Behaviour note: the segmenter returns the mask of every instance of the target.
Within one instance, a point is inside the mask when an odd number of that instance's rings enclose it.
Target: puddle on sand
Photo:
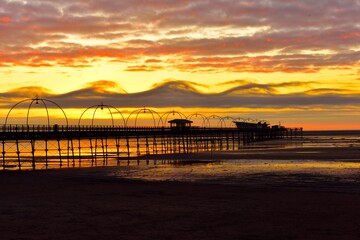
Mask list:
[[[265,182],[296,182],[301,185],[314,181],[330,181],[351,182],[360,183],[360,160],[356,157],[349,157],[346,149],[354,149],[350,154],[354,154],[355,148],[353,147],[360,147],[360,139],[359,135],[353,136],[345,136],[338,135],[334,136],[314,136],[301,138],[287,139],[276,141],[261,142],[247,147],[242,150],[231,152],[225,152],[230,159],[222,159],[221,154],[217,155],[217,159],[211,159],[210,156],[197,160],[186,159],[182,160],[145,160],[131,162],[128,166],[123,162],[120,167],[113,168],[107,173],[109,175],[121,178],[145,180],[146,181],[178,181],[197,182],[202,181],[209,182],[237,184],[248,180],[255,179]],[[247,154],[253,155],[251,160]],[[338,149],[342,149],[339,154]],[[289,152],[283,152],[284,149]],[[247,155],[249,159],[245,159]],[[334,150],[329,151],[330,148]]]
[[[233,184],[240,183],[246,179],[248,180],[255,176],[260,179],[262,175],[265,182],[266,178],[270,180],[269,176],[273,175],[272,180],[277,179],[277,181],[294,181],[294,178],[300,181],[310,180],[303,176],[315,176],[311,180],[327,177],[330,179],[334,178],[343,179],[350,182],[358,181],[357,177],[360,172],[360,163],[354,162],[320,161],[304,160],[289,161],[285,160],[278,161],[276,160],[243,160],[237,160],[195,161],[180,161],[176,160],[172,161],[148,161],[148,165],[142,162],[135,166],[122,166],[112,169],[109,175],[121,178],[151,181],[182,181],[189,182],[216,181],[219,183],[229,183]]]

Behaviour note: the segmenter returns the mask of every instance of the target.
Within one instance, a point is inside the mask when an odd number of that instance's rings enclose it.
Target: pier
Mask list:
[[[140,111],[145,113],[145,108],[133,112],[135,119],[133,126],[127,126],[131,115],[126,119],[121,115],[123,122],[123,126],[116,126],[112,114],[111,115],[112,125],[94,125],[94,117],[97,110],[107,108],[111,112],[110,107],[102,104],[93,106],[94,110],[91,125],[81,125],[82,114],[77,125],[51,125],[49,111],[46,109],[48,124],[44,125],[29,125],[29,113],[32,103],[42,102],[46,106],[45,99],[30,99],[30,106],[27,111],[26,124],[8,124],[10,113],[14,108],[9,111],[4,125],[0,126],[1,156],[1,170],[13,169],[20,170],[28,170],[73,167],[115,166],[120,164],[122,160],[140,156],[149,156],[159,154],[177,154],[215,151],[238,150],[249,144],[260,141],[302,136],[302,128],[287,128],[280,126],[266,126],[255,123],[245,126],[238,124],[231,126],[225,126],[221,117],[217,127],[203,126],[191,126],[191,117],[168,120],[168,114],[156,121],[154,119],[154,126],[141,127],[136,125]],[[150,110],[151,116],[160,115]],[[68,123],[65,112],[61,109]],[[209,121],[204,118],[204,122]]]

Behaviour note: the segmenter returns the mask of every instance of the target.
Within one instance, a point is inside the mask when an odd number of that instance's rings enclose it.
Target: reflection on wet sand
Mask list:
[[[334,137],[312,137],[283,141],[285,140],[258,143],[238,151],[215,152],[181,155],[167,155],[151,156],[151,159],[139,160],[135,163],[110,169],[108,174],[122,178],[152,181],[179,181],[202,182],[212,182],[222,184],[243,184],[251,181],[266,184],[278,183],[287,184],[297,182],[303,184],[319,181],[358,182],[358,176],[360,172],[360,137],[349,137],[338,136]]]
[[[265,176],[271,173],[276,175],[283,176],[284,180],[288,177],[295,177],[291,175],[298,174],[299,178],[302,174],[306,174],[343,177],[349,179],[360,173],[360,162],[323,161],[303,160],[290,161],[286,160],[229,160],[223,161],[219,160],[215,161],[181,161],[176,160],[172,161],[155,161],[149,165],[141,164],[134,166],[122,167],[112,169],[110,175],[114,175],[123,178],[147,180],[154,181],[154,180],[163,181],[216,181],[220,183],[229,183],[234,184],[241,183],[243,179],[255,174],[261,178],[262,173]]]
[[[301,141],[261,143],[264,147],[254,146],[239,151],[173,155],[146,156],[141,159],[121,159],[120,166],[109,167],[60,169],[43,171],[7,171],[0,174],[0,184],[2,191],[0,202],[0,223],[1,239],[135,239],[255,239],[314,239],[318,240],[343,239],[359,239],[360,233],[358,219],[360,215],[360,181],[359,166],[360,148],[358,139],[340,142],[336,139],[305,138]]]

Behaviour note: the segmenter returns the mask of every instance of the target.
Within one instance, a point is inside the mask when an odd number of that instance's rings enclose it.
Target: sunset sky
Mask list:
[[[160,112],[175,110],[189,114],[197,112],[206,115],[216,115],[268,120],[272,125],[280,122],[286,126],[302,126],[306,129],[360,129],[360,0],[199,0],[50,0],[0,0],[0,121],[3,121],[10,108],[21,100],[38,96],[55,102],[64,108],[70,119],[76,120],[87,107],[101,103],[114,106],[126,113],[145,106]]]

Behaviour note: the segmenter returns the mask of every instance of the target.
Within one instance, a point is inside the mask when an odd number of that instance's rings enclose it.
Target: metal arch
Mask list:
[[[109,105],[103,105],[107,107],[111,115],[113,115],[110,108],[112,108],[116,110],[120,115],[123,121],[124,126],[125,128],[125,119],[123,115],[116,107]]]
[[[230,118],[231,120],[232,124],[235,120],[236,119],[230,116],[223,116],[225,117],[221,117],[221,118],[224,123],[225,127],[227,127],[226,124],[225,119],[229,120]]]
[[[135,128],[137,126],[137,122],[138,116],[142,111],[145,113],[147,109],[144,107],[144,108],[139,110],[136,115],[135,122]],[[156,125],[154,116],[152,112],[150,111],[151,114],[153,118],[154,126]]]
[[[217,127],[219,127],[219,122],[220,124],[220,128],[224,127],[222,125],[223,122],[226,128],[226,124],[222,117],[217,115],[211,115],[207,117],[206,120],[207,123],[209,127],[211,127],[210,124],[210,119],[212,118],[216,118],[220,120],[217,122]]]
[[[123,115],[116,107],[109,105],[99,104],[101,105],[94,105],[87,108],[86,108],[80,116],[79,120],[78,121],[78,126],[80,126],[81,120],[83,116],[89,109],[94,108],[96,108],[95,109],[92,116],[92,125],[90,126],[93,126],[96,112],[99,107],[102,109],[105,107],[107,108],[111,116],[112,124],[113,127],[114,125],[114,119],[113,114],[111,110],[111,108],[115,109],[120,115],[122,118],[124,126],[126,125],[124,116]]]
[[[96,105],[95,109],[92,116],[92,122],[91,126],[95,125],[94,124],[94,120],[96,113],[97,110],[100,106],[102,111],[103,109],[103,105]],[[112,122],[112,126],[114,126],[114,121],[113,116],[111,112],[110,110],[110,113]]]
[[[29,105],[27,112],[26,121],[26,125],[28,125],[28,122],[30,110],[32,105],[34,101],[34,99],[32,99],[31,103]]]
[[[85,109],[80,116],[78,120],[78,126],[80,126],[80,124],[82,117],[85,113],[85,111],[86,113],[88,109],[89,111],[89,109],[94,107],[96,105],[92,106],[91,106]]]
[[[50,121],[49,112],[46,104],[44,100],[42,98],[41,100],[46,110],[47,115],[48,119],[48,126],[50,126]]]
[[[34,100],[33,98],[28,108],[26,121],[26,125],[29,125],[29,116],[32,105],[34,102],[35,100],[35,104],[38,104],[40,100],[42,102],[46,110],[47,118],[48,126],[50,126],[50,118],[48,109],[46,103],[45,105],[45,101],[43,99],[35,98]]]
[[[188,116],[187,117],[188,120],[192,120],[191,119],[194,115],[195,117],[200,116],[202,119],[202,126],[200,127],[206,127],[206,118],[208,118],[204,115],[199,113],[195,113],[191,114]]]
[[[11,107],[6,116],[4,125],[7,125],[7,123],[9,116],[13,109],[14,109],[19,105],[22,103],[29,101],[31,101],[31,102],[28,108],[27,112],[26,125],[28,125],[29,119],[30,110],[33,103],[35,100],[38,104],[38,101],[41,101],[43,104],[46,110],[47,115],[48,125],[50,125],[50,117],[49,113],[48,108],[45,102],[49,102],[53,104],[59,108],[62,112],[64,115],[66,122],[67,127],[68,125],[68,119],[65,112],[63,109],[61,109],[63,108],[53,101],[46,99],[39,98],[36,98],[32,99],[25,99],[17,103],[13,106]]]
[[[132,111],[128,116],[126,120],[126,124],[124,125],[128,126],[128,123],[131,116],[137,111],[139,111],[139,109],[135,109],[137,110]]]
[[[160,118],[158,125],[159,125],[160,121],[160,119],[161,121],[166,114],[166,117],[164,121],[162,121],[162,125],[163,127],[165,123],[166,125],[167,120],[169,115],[171,114],[175,115],[175,113],[179,115],[181,118],[182,119],[187,119],[187,117],[182,113],[178,111],[172,110],[174,111],[169,111],[164,113]]]
[[[156,127],[156,123],[154,115],[155,112],[157,114],[159,118],[159,123],[161,120],[162,124],[163,126],[163,124],[162,120],[160,116],[155,110],[149,109],[144,107],[143,109],[139,109],[141,110],[139,111],[138,112],[135,119],[135,127],[137,126],[137,122],[138,116],[141,112],[142,110],[145,113],[147,111],[149,111],[151,113],[152,117],[153,117],[154,127]]]
[[[62,112],[64,116],[66,121],[66,125],[68,126],[68,119],[66,114],[62,107],[55,102],[47,99],[42,99],[53,104],[57,106]]]
[[[6,116],[4,125],[7,125],[7,121],[10,114],[12,110],[18,106],[20,104],[29,100],[32,100],[30,99],[27,99],[23,100],[17,103],[13,106],[11,107],[7,114],[7,116]]]
[[[235,119],[236,118],[229,116],[225,116],[221,118],[226,119],[231,119],[233,122]]]
[[[126,125],[127,127],[131,116],[136,113],[135,122],[135,126],[134,124],[135,128],[137,125],[137,121],[138,117],[141,112],[146,113],[147,110],[151,115],[152,115],[154,127],[156,127],[156,123],[154,113],[159,117],[159,122],[161,121],[162,123],[161,115],[160,117],[159,113],[154,110],[144,107],[144,108],[133,110],[135,111],[131,112],[126,121]]]

